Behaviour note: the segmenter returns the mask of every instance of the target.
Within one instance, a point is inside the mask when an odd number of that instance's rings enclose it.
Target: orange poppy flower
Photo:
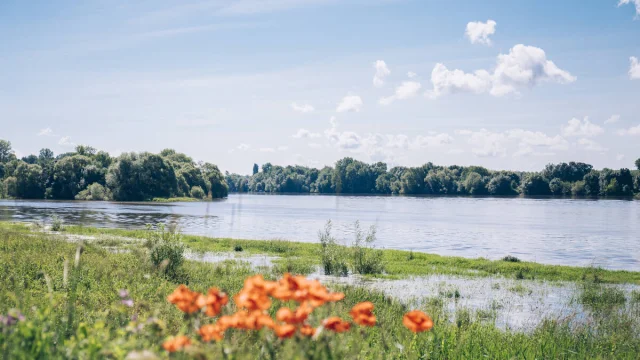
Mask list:
[[[288,338],[294,335],[296,330],[296,327],[292,325],[288,324],[283,324],[285,325],[278,325],[274,327],[274,330],[276,334],[279,338]]]
[[[298,307],[295,311],[285,307],[280,308],[276,314],[276,320],[283,322],[290,324],[298,324],[302,323],[306,320],[313,310],[313,308],[307,301]]]
[[[300,333],[303,335],[311,337],[311,336],[315,335],[316,331],[316,329],[307,324],[304,324],[300,329]]]
[[[203,325],[199,330],[199,334],[203,340],[203,341],[208,342],[212,340],[220,341],[224,338],[224,334],[225,330],[221,326],[217,324],[213,325],[211,323],[207,325]]]
[[[184,348],[191,345],[191,342],[189,338],[185,336],[177,336],[173,338],[166,341],[162,344],[162,346],[166,351],[171,352],[175,352]]]
[[[413,310],[404,315],[403,322],[404,326],[410,330],[415,333],[432,330],[433,325],[433,321],[428,315],[421,311],[417,310]]]
[[[205,308],[207,316],[213,317],[217,315],[221,312],[221,308],[228,303],[228,296],[217,288],[214,287],[209,289],[206,296],[201,295],[197,298],[196,303],[200,308]]]
[[[344,321],[335,315],[334,317],[330,317],[324,320],[323,323],[324,328],[331,330],[337,333],[345,332],[349,330],[351,324],[348,322]]]
[[[188,314],[194,313],[201,309],[198,305],[198,300],[201,295],[200,293],[190,290],[186,285],[182,284],[175,289],[173,293],[168,296],[167,299],[170,303],[174,304],[182,311]]]
[[[356,305],[351,309],[350,314],[356,324],[364,326],[374,326],[376,323],[376,316],[373,314],[374,304],[368,301],[362,302]]]

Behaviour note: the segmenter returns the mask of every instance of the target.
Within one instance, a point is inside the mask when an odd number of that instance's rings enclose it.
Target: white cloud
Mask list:
[[[290,148],[287,146],[278,146],[277,149],[277,151],[286,151]]]
[[[456,134],[464,136],[468,136],[468,142],[472,147],[472,152],[475,156],[482,157],[505,157],[509,149],[515,147],[518,149],[513,153],[513,157],[528,156],[528,155],[543,156],[554,155],[554,150],[566,150],[570,147],[568,141],[559,135],[551,136],[541,132],[537,132],[520,129],[513,129],[502,132],[493,132],[482,128],[480,131],[462,130],[456,130]]]
[[[363,106],[363,102],[360,96],[354,95],[346,95],[339,104],[336,109],[337,112],[359,112]]]
[[[374,69],[375,67],[376,72],[373,78],[373,85],[376,87],[382,87],[384,84],[384,78],[388,76],[391,73],[386,63],[382,60],[377,60],[373,65]]]
[[[56,136],[51,128],[47,127],[47,128],[42,129],[38,132],[37,136]]]
[[[434,98],[447,93],[468,92],[479,94],[488,92],[494,96],[501,96],[513,93],[517,93],[519,88],[531,87],[541,82],[554,82],[562,84],[573,82],[577,79],[566,71],[559,68],[551,61],[547,59],[544,50],[536,47],[519,44],[510,49],[509,53],[498,55],[495,68],[492,73],[486,70],[478,70],[473,73],[466,73],[461,70],[448,70],[446,66],[440,63],[436,64],[432,72],[431,79],[434,89],[427,92],[427,96]]]
[[[322,145],[318,143],[309,143],[308,145],[310,148],[317,149],[322,147]]]
[[[622,161],[625,157],[625,155],[623,154],[617,154],[616,156],[616,160],[618,161]]]
[[[466,31],[465,34],[472,44],[476,44],[477,43],[487,45],[491,45],[491,41],[489,37],[495,33],[496,22],[492,20],[488,20],[486,23],[480,22],[469,22],[466,27]]]
[[[609,150],[600,144],[590,139],[585,138],[581,138],[578,140],[578,144],[582,146],[585,150],[600,152],[605,152]]]
[[[239,144],[236,148],[236,149],[243,151],[249,150],[251,147],[250,145],[243,143]]]
[[[623,136],[628,135],[633,136],[640,135],[640,125],[636,125],[638,126],[631,127],[627,129],[623,129],[618,131],[618,135]]]
[[[312,105],[308,104],[298,104],[294,102],[289,106],[295,111],[303,113],[310,113],[314,111],[315,109]]]
[[[535,147],[545,147],[554,150],[566,150],[570,147],[568,141],[561,136],[557,135],[552,137],[539,131],[537,132],[519,129],[514,129],[506,132],[507,136],[510,138],[519,140],[521,145]]]
[[[394,95],[388,97],[384,97],[379,100],[379,103],[383,105],[390,105],[393,101],[407,99],[415,96],[419,91],[422,87],[420,83],[413,81],[406,81],[399,85],[396,89]]]
[[[439,133],[441,134],[424,136],[420,135],[416,136],[414,140],[411,144],[412,149],[419,149],[429,147],[437,147],[450,144],[455,140],[449,134],[443,133]]]
[[[409,71],[407,74],[407,75],[409,78],[413,78],[417,77],[417,74],[415,72]]]
[[[293,138],[318,138],[322,136],[318,133],[314,133],[309,131],[310,130],[303,129],[299,129],[296,134],[292,135]]]
[[[609,117],[609,118],[605,120],[604,124],[610,124],[618,122],[620,118],[620,115],[615,114]]]
[[[632,56],[631,58],[630,56],[630,68],[628,73],[630,78],[630,79],[635,80],[640,79],[640,64],[638,58]]]
[[[60,140],[58,142],[59,145],[67,147],[75,147],[76,145],[75,143],[71,142],[71,138],[68,136],[67,136],[60,138]]]
[[[631,4],[631,3],[635,5],[636,17],[636,18],[640,17],[640,0],[620,0],[618,4],[618,7],[624,5]]]
[[[593,137],[600,134],[604,132],[603,128],[595,124],[591,123],[586,116],[582,121],[576,118],[569,120],[567,124],[561,128],[563,135],[569,137]]]

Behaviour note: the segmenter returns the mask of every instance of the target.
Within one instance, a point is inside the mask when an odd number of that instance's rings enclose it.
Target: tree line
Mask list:
[[[0,139],[0,198],[87,200],[144,201],[156,198],[188,197],[200,199],[227,197],[228,188],[223,175],[216,165],[208,163],[196,163],[188,156],[168,148],[157,154],[145,152],[139,153],[125,153],[115,158],[90,146],[78,145],[74,151],[56,155],[49,149],[41,149],[38,155],[29,155],[19,159],[15,155],[10,142]]]
[[[348,157],[338,160],[333,167],[319,169],[301,166],[253,165],[252,175],[221,173],[217,166],[209,163],[196,162],[188,156],[168,148],[158,153],[125,153],[115,158],[90,146],[78,145],[74,151],[56,155],[50,149],[41,149],[38,155],[33,154],[17,159],[8,141],[0,140],[0,198],[84,200],[144,201],[159,198],[188,197],[198,199],[225,198],[229,192],[348,194],[398,194],[403,195],[548,196],[629,197],[640,193],[640,158],[635,163],[638,170],[618,169],[595,170],[592,165],[579,162],[549,164],[541,172],[497,171],[478,166],[439,166],[429,163],[416,167],[397,166],[390,168],[382,162],[370,164]]]
[[[347,157],[336,162],[335,166],[318,169],[300,166],[278,166],[267,163],[261,166],[254,164],[252,176],[226,173],[225,178],[231,192],[303,193],[340,194],[378,194],[433,195],[550,196],[629,197],[640,192],[640,158],[635,163],[638,170],[621,169],[617,170],[609,169],[595,170],[592,165],[579,162],[573,162],[547,165],[541,172],[495,171],[478,166],[439,166],[429,163],[416,167],[407,167],[399,166],[388,169],[387,164],[380,162],[369,164]]]

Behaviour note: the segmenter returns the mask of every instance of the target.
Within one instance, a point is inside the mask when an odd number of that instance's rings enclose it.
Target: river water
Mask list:
[[[329,219],[333,222],[334,235],[345,244],[353,242],[353,225],[358,219],[364,229],[374,224],[377,229],[377,247],[408,250],[466,257],[482,257],[497,259],[509,254],[524,260],[553,264],[584,266],[596,265],[611,269],[640,270],[640,201],[504,198],[334,196],[234,194],[223,200],[211,202],[177,203],[125,203],[62,201],[0,201],[0,220],[25,221],[47,221],[55,213],[67,223],[101,227],[142,228],[148,223],[177,223],[184,233],[221,237],[253,239],[282,239],[316,243],[318,232]]]

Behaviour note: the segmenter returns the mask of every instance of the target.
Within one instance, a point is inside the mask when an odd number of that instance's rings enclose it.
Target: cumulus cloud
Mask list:
[[[363,102],[360,96],[354,95],[346,95],[342,100],[337,106],[336,111],[340,113],[343,112],[359,112],[363,106]]]
[[[638,126],[631,127],[627,129],[623,129],[618,131],[618,134],[621,136],[629,135],[632,136],[640,135],[640,125],[636,125]]]
[[[609,117],[609,118],[605,120],[604,124],[610,124],[617,123],[619,120],[620,119],[620,115],[615,114]]]
[[[290,105],[294,111],[302,113],[310,113],[314,111],[315,109],[312,105],[308,104],[298,104],[294,102]]]
[[[69,147],[75,147],[76,145],[76,144],[72,142],[70,137],[69,136],[65,136],[61,138],[60,139],[58,142],[59,145]]]
[[[570,83],[576,80],[570,73],[557,67],[553,62],[547,59],[544,50],[536,47],[519,44],[510,49],[509,53],[498,55],[495,67],[492,72],[485,70],[478,70],[473,73],[466,73],[460,69],[450,70],[442,63],[436,64],[432,72],[431,79],[434,88],[426,93],[428,97],[435,98],[444,94],[459,92],[469,92],[479,94],[488,92],[494,96],[501,96],[513,93],[517,93],[519,88],[525,88],[534,86],[541,82],[553,82],[563,84]]]
[[[635,15],[636,18],[640,17],[640,0],[620,0],[618,4],[618,7],[623,6],[621,5],[633,4],[635,5],[636,17]]]
[[[608,149],[604,147],[600,144],[591,139],[585,138],[581,138],[578,140],[578,144],[582,146],[585,150],[591,151],[602,152],[606,152]]]
[[[603,133],[604,129],[598,125],[594,124],[589,121],[588,117],[585,117],[582,121],[576,118],[572,118],[566,125],[561,128],[563,135],[569,137],[593,137]]]
[[[318,133],[313,133],[306,129],[299,129],[296,133],[291,136],[294,138],[318,138],[322,136]]]
[[[417,73],[410,71],[407,74],[407,75],[409,78],[413,78],[417,77]]]
[[[373,85],[376,87],[382,87],[384,84],[384,78],[388,76],[391,73],[386,63],[382,60],[377,60],[373,65],[374,69],[376,70],[375,74],[373,78]]]
[[[41,129],[37,134],[37,136],[56,136],[51,128],[47,127],[48,128]]]
[[[466,27],[466,31],[465,34],[472,44],[478,44],[491,45],[491,40],[489,37],[494,34],[497,23],[493,20],[489,20],[484,23],[479,21],[477,22],[469,22]]]
[[[632,56],[631,58],[630,56],[630,68],[628,73],[631,80],[636,80],[640,79],[640,64],[638,58]]]
[[[537,132],[520,129],[513,129],[502,132],[494,132],[484,129],[478,131],[464,130],[457,130],[456,133],[463,136],[468,136],[468,142],[472,147],[472,152],[475,156],[482,157],[506,157],[509,149],[515,147],[518,149],[511,155],[516,157],[532,155],[539,156],[553,155],[555,150],[566,150],[570,147],[568,141],[559,135],[551,136],[541,132]]]
[[[419,92],[422,87],[420,83],[413,81],[406,81],[399,85],[396,89],[394,95],[388,97],[384,97],[379,100],[379,103],[383,105],[388,105],[397,100],[401,100],[410,98],[415,96]]]

